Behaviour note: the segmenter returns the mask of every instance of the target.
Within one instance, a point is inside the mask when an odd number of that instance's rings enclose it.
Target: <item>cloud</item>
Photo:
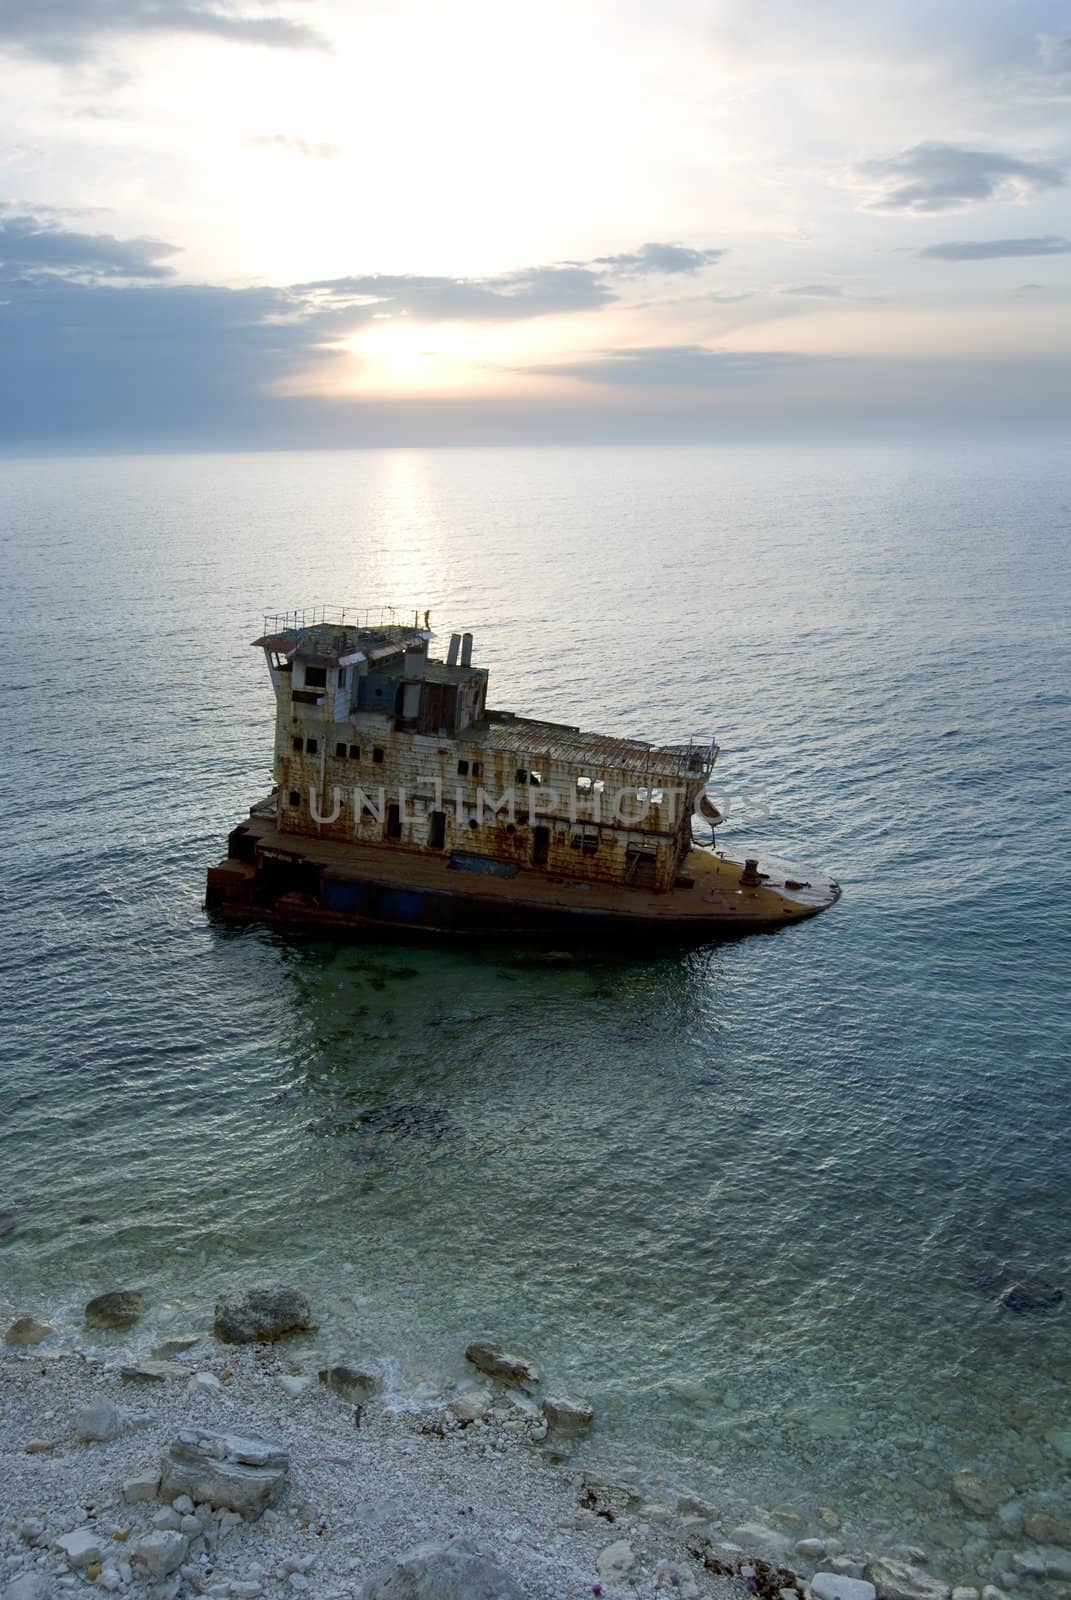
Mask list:
[[[46,213],[47,219],[40,215],[0,215],[0,282],[10,279],[13,275],[46,273],[53,275],[133,279],[156,279],[170,276],[174,269],[162,263],[162,258],[178,253],[175,247],[161,240],[146,238],[121,240],[109,234],[93,234],[67,229],[52,220],[56,213]]]
[[[727,252],[723,249],[696,249],[669,242],[648,242],[635,251],[597,258],[593,265],[605,267],[622,276],[638,276],[652,274],[664,274],[695,273],[707,266],[717,264]]]
[[[920,258],[961,261],[1060,255],[1071,253],[1071,240],[1054,235],[1032,238],[1009,238],[984,241],[954,241],[939,243],[923,248],[914,253]]]
[[[403,316],[426,322],[455,321],[497,322],[600,309],[618,298],[614,290],[590,267],[544,266],[488,278],[373,274],[314,281],[294,286],[324,308],[349,309],[360,322],[375,316]]]
[[[993,151],[970,149],[946,143],[924,142],[896,155],[862,162],[853,169],[849,180],[854,186],[875,192],[864,209],[913,215],[925,215],[962,209],[971,205],[1010,198],[1023,199],[1064,185],[1067,179],[1061,166],[1052,162],[1027,160]]]
[[[528,367],[522,370],[536,375],[575,379],[611,386],[636,387],[658,386],[665,387],[709,388],[751,381],[806,362],[811,358],[785,352],[718,352],[696,345],[610,349],[586,360]]]
[[[340,147],[334,144],[325,142],[312,142],[296,136],[277,133],[252,136],[247,142],[252,146],[277,149],[306,158],[323,159],[334,159],[342,153]]]
[[[818,284],[807,284],[798,286],[787,287],[781,290],[783,294],[796,296],[833,299],[843,297],[843,290],[837,286]]]
[[[235,43],[287,49],[327,49],[327,41],[307,24],[276,14],[253,11],[233,0],[4,0],[0,8],[0,46],[63,64],[83,61],[106,39],[127,35],[176,35],[199,36]]]

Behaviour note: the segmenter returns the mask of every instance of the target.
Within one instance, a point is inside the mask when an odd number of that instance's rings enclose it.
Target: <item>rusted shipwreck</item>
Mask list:
[[[488,708],[488,670],[472,664],[472,634],[452,635],[445,660],[432,657],[427,612],[402,625],[389,617],[319,609],[267,618],[256,647],[263,651],[276,699],[274,788],[230,834],[226,858],[208,871],[206,905],[226,918],[345,932],[375,928],[471,935],[695,939],[798,921],[831,906],[841,891],[829,876],[778,861],[736,858],[692,838],[696,809],[717,823],[705,794],[718,749],[709,739],[659,746]]]

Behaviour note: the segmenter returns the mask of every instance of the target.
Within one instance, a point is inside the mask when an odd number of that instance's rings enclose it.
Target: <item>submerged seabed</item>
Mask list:
[[[1016,1582],[1006,1563],[1030,1542],[970,1516],[948,1495],[951,1473],[966,1466],[1009,1483],[1028,1510],[1066,1507],[1069,1465],[1049,1435],[1070,1426],[1071,1311],[1017,1316],[998,1297],[1009,1276],[1037,1275],[1071,1293],[1065,922],[1068,470],[1052,453],[574,451],[396,453],[3,465],[11,585],[2,767],[7,825],[2,1105],[6,1158],[0,1204],[18,1223],[0,1250],[0,1311],[45,1313],[72,1339],[89,1294],[127,1283],[145,1288],[150,1313],[136,1338],[204,1323],[220,1286],[282,1275],[304,1287],[322,1320],[319,1349],[389,1358],[398,1393],[431,1393],[460,1374],[466,1340],[488,1331],[536,1356],[554,1384],[591,1395],[600,1420],[585,1456],[692,1490],[727,1508],[833,1505],[867,1544],[920,1543],[951,1578]],[[695,952],[612,959],[599,952],[325,945],[215,927],[200,912],[203,868],[269,778],[271,698],[252,650],[260,605],[395,596],[430,604],[437,626],[471,625],[500,704],[628,734],[719,734],[723,792],[761,796],[722,838],[822,864],[845,884],[842,903],[814,923]]]

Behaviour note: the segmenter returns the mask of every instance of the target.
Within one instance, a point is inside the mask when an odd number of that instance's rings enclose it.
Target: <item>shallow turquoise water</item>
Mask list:
[[[833,1503],[865,1532],[960,1548],[967,1534],[946,1493],[954,1466],[1010,1471],[1028,1496],[1068,1493],[1067,1468],[1043,1437],[1068,1415],[1071,1311],[1020,1318],[998,1305],[992,1282],[1006,1268],[1071,1286],[1067,968],[1069,657],[1066,631],[1071,471],[1052,451],[826,452],[577,449],[229,456],[0,464],[6,568],[3,782],[3,1208],[17,1211],[19,1231],[0,1251],[0,1312],[46,1312],[72,1336],[88,1294],[126,1282],[147,1288],[153,1328],[202,1322],[220,1285],[280,1273],[306,1286],[323,1318],[323,1349],[394,1357],[399,1390],[456,1376],[465,1340],[489,1330],[535,1354],[555,1381],[593,1395],[601,1424],[587,1451],[740,1505]],[[514,949],[339,948],[214,927],[200,911],[204,871],[247,806],[269,788],[272,701],[254,638],[262,611],[324,600],[430,605],[439,634],[471,626],[499,705],[643,737],[715,732],[723,748],[714,783],[738,819],[720,838],[822,864],[845,885],[842,903],[814,923],[691,953],[622,961],[582,950],[559,964]],[[991,1570],[989,1546],[958,1560],[960,1576]]]

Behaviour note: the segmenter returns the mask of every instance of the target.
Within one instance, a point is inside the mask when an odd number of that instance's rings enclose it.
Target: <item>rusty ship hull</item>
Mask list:
[[[337,937],[358,936],[377,930],[408,934],[571,942],[588,941],[693,943],[782,927],[814,916],[840,898],[840,887],[825,875],[777,860],[757,858],[750,873],[747,862],[700,846],[693,848],[680,882],[667,892],[599,885],[528,871],[502,877],[485,872],[481,858],[459,855],[432,865],[401,850],[364,849],[330,841],[300,844],[277,830],[271,817],[255,810],[231,835],[226,859],[209,870],[207,904],[228,921],[310,930]]]

